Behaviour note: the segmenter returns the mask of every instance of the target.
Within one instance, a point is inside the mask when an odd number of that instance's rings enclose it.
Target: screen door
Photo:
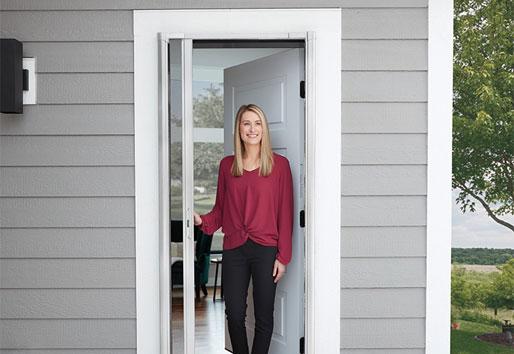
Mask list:
[[[159,160],[160,230],[161,234],[160,257],[161,269],[166,269],[160,276],[161,353],[194,353],[194,238],[192,214],[193,196],[193,172],[192,105],[192,39],[170,38],[164,34],[159,34]],[[183,311],[175,311],[174,301],[183,301]],[[175,289],[182,289],[182,299],[172,297]]]

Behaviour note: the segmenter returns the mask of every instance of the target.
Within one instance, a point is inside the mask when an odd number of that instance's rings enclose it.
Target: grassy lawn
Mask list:
[[[495,344],[476,340],[473,336],[485,333],[501,332],[501,328],[478,323],[459,320],[461,327],[459,330],[451,330],[451,354],[514,354],[514,348],[508,348]]]

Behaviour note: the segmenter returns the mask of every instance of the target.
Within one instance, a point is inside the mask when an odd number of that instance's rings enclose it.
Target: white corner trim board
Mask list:
[[[192,10],[154,10],[134,11],[134,89],[135,137],[136,286],[137,353],[166,353],[170,349],[160,345],[161,335],[159,298],[159,243],[160,239],[159,222],[159,172],[158,155],[159,149],[158,100],[158,33],[164,33],[173,38],[214,39],[242,38],[253,39],[288,38],[306,38],[306,278],[306,353],[340,354],[340,291],[341,135],[341,9],[240,9]],[[330,272],[318,271],[329,268]]]
[[[451,292],[450,288],[451,270],[451,234],[452,222],[451,218],[452,204],[451,182],[452,168],[452,107],[453,13],[453,0],[429,0],[428,5],[428,107],[427,168],[427,223],[426,286],[426,334],[425,339],[426,353],[435,354],[450,354],[450,300]]]

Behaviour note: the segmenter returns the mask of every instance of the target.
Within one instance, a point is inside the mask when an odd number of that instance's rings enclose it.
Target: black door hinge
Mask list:
[[[305,81],[303,80],[301,81],[300,82],[300,96],[301,98],[305,98]]]
[[[304,343],[305,341],[305,337],[301,337],[300,340],[300,354],[304,354],[305,352],[305,347]]]
[[[304,210],[301,210],[300,213],[300,227],[304,228],[305,226],[305,214]]]

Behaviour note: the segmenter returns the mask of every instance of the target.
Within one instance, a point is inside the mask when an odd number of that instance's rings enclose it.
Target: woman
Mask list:
[[[224,234],[223,245],[222,274],[226,314],[229,332],[234,354],[248,354],[249,350],[245,326],[246,302],[250,276],[252,278],[255,321],[255,333],[251,354],[268,354],[273,328],[273,318],[274,302],[277,283],[282,277],[291,258],[293,218],[293,193],[291,169],[287,158],[272,151],[267,119],[261,108],[254,104],[240,106],[236,116],[234,131],[234,155],[224,157],[219,165],[216,200],[213,209],[205,215],[200,215],[194,212],[194,222],[205,234],[212,234],[221,227]]]

